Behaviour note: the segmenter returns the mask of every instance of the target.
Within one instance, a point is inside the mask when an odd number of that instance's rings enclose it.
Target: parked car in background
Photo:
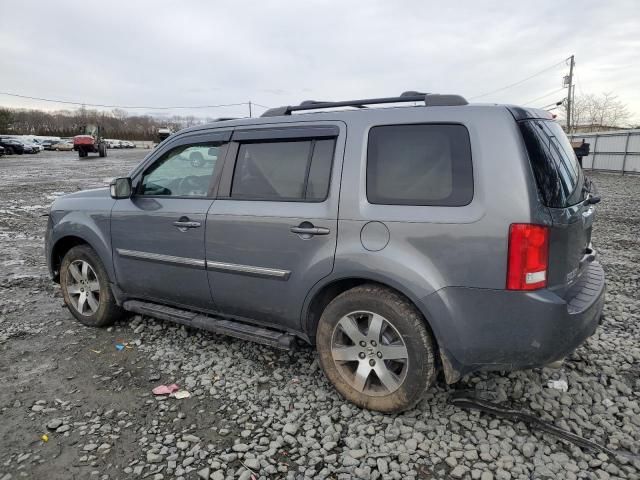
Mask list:
[[[34,148],[34,153],[38,153],[42,151],[44,151],[44,146],[38,142],[36,141],[32,141],[26,140],[26,144],[27,143],[32,146],[33,150]]]
[[[23,144],[24,149],[24,153],[28,153],[33,154],[39,153],[41,151],[41,147],[40,146],[30,142],[23,140],[16,140]]]
[[[600,322],[605,296],[605,274],[590,240],[599,199],[580,166],[564,132],[548,111],[506,105],[469,103],[460,96],[407,92],[397,97],[320,103],[310,101],[268,110],[262,116],[193,127],[172,135],[130,172],[106,188],[74,193],[55,199],[50,212],[44,248],[52,278],[59,282],[69,312],[87,326],[109,326],[124,310],[286,349],[295,347],[296,337],[315,346],[321,368],[340,394],[362,408],[394,413],[415,406],[441,371],[448,384],[471,372],[541,367],[565,358],[594,333]],[[381,104],[396,105],[390,108],[361,108]],[[420,104],[397,108],[398,103]],[[355,110],[335,110],[349,105]]]
[[[59,151],[70,151],[74,149],[74,146],[72,141],[62,141],[52,144],[50,150]]]
[[[17,154],[22,155],[25,151],[25,146],[19,141],[12,138],[0,137],[0,146],[4,146],[6,154]]]
[[[107,148],[112,149],[122,148],[120,147],[120,143],[118,140],[112,139],[108,139],[106,140]]]
[[[53,146],[61,141],[57,140],[45,140],[40,143],[40,144],[44,149],[49,151],[54,150]]]

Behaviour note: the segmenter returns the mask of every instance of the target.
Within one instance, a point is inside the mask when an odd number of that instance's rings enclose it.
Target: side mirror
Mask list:
[[[113,199],[121,199],[130,198],[132,193],[132,183],[131,178],[127,177],[121,177],[113,180],[110,184],[110,194]]]

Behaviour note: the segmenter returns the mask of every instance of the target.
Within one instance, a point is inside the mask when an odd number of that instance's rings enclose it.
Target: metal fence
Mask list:
[[[620,131],[570,134],[569,137],[572,141],[579,141],[583,139],[590,144],[590,154],[582,159],[583,168],[588,169],[616,172],[623,174],[628,173],[640,173],[640,129]]]

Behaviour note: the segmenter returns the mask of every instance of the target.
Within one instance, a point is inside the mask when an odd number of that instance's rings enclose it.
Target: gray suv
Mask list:
[[[310,102],[268,110],[261,118],[226,120],[182,130],[164,141],[126,177],[115,179],[109,189],[84,191],[57,198],[51,209],[45,249],[52,278],[59,283],[70,312],[86,326],[107,326],[129,311],[289,350],[300,339],[315,346],[325,375],[341,395],[362,407],[392,413],[412,407],[441,371],[447,384],[472,371],[534,368],[562,359],[593,333],[600,321],[605,289],[604,275],[590,241],[597,197],[579,165],[567,137],[548,112],[503,105],[471,105],[459,96],[408,92],[397,97],[335,102]]]

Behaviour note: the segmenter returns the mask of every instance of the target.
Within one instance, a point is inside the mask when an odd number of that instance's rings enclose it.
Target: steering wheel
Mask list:
[[[195,176],[187,176],[180,180],[177,186],[177,190],[179,193],[179,195],[206,195],[207,191],[202,189],[202,178]]]

